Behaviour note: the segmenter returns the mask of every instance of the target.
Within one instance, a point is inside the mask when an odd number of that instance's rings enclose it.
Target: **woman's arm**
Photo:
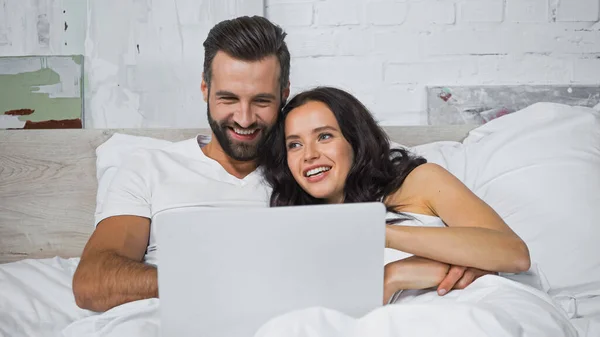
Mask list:
[[[403,185],[398,191],[386,199],[386,203],[393,205],[408,205],[412,208],[419,209],[418,213],[427,213],[440,217],[446,224],[448,228],[437,228],[389,225],[386,230],[386,246],[419,256],[453,265],[457,265],[498,272],[522,272],[528,270],[530,266],[529,252],[526,245],[508,226],[492,208],[480,199],[455,177],[443,168],[435,164],[423,164],[410,173]]]
[[[384,297],[387,301],[396,290],[416,289],[424,289],[433,287],[437,287],[446,276],[449,270],[450,265],[440,262],[417,256],[412,256],[404,259],[389,263],[385,266],[384,273]]]
[[[439,295],[444,295],[453,289],[464,289],[478,278],[485,275],[494,273],[474,268],[468,268],[448,265],[448,264],[417,256],[412,256],[407,258],[389,263],[384,267],[384,304],[386,304],[394,293],[400,290],[417,289],[424,289],[436,287]]]

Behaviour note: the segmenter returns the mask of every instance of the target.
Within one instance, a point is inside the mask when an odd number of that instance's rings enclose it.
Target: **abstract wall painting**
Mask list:
[[[83,62],[84,58],[81,54],[72,56],[37,56],[15,57],[0,57],[0,129],[52,129],[83,128]]]
[[[474,125],[481,125],[507,114],[523,109],[537,102],[544,102],[559,103],[573,106],[596,107],[600,102],[600,86],[568,85],[499,85],[495,86],[467,86],[427,87],[427,112],[429,125],[467,124]]]

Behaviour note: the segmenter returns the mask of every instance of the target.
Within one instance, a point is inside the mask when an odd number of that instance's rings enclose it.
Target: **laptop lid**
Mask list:
[[[158,255],[159,259],[158,274],[162,336],[203,336],[220,337],[251,336],[271,318],[295,310],[318,306],[340,311],[350,316],[359,317],[380,306],[383,296],[383,279],[385,236],[385,206],[380,203],[349,204],[264,208],[228,208],[222,209],[193,207],[169,210],[154,215],[153,224],[157,228]]]

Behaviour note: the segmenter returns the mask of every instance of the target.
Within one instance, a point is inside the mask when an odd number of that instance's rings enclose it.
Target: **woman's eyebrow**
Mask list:
[[[331,126],[327,125],[325,126],[318,127],[314,129],[313,129],[312,133],[318,133],[324,131],[338,131],[337,129]]]
[[[325,125],[327,126],[324,126],[318,127],[312,130],[312,132],[313,134],[318,133],[324,131],[338,131],[337,129],[331,126]],[[286,140],[293,139],[297,139],[301,138],[297,135],[291,134],[293,135],[290,135],[286,136]]]

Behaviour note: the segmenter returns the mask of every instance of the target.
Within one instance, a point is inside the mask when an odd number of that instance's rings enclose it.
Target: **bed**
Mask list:
[[[453,291],[442,299],[430,291],[408,293],[396,304],[380,308],[363,317],[351,317],[322,308],[309,308],[277,317],[266,323],[256,336],[512,336],[600,336],[600,248],[596,247],[600,234],[600,112],[591,108],[545,103],[539,103],[481,125],[384,127],[394,145],[406,147],[445,167],[494,208],[530,247],[533,263],[530,272],[517,275],[491,275],[480,278],[466,289]],[[71,290],[71,279],[84,245],[93,230],[93,218],[97,199],[124,157],[137,147],[152,147],[193,137],[198,134],[209,135],[209,130],[152,129],[134,130],[10,130],[0,131],[0,336],[152,336],[158,334],[160,327],[158,298],[125,304],[101,314],[77,308]]]

